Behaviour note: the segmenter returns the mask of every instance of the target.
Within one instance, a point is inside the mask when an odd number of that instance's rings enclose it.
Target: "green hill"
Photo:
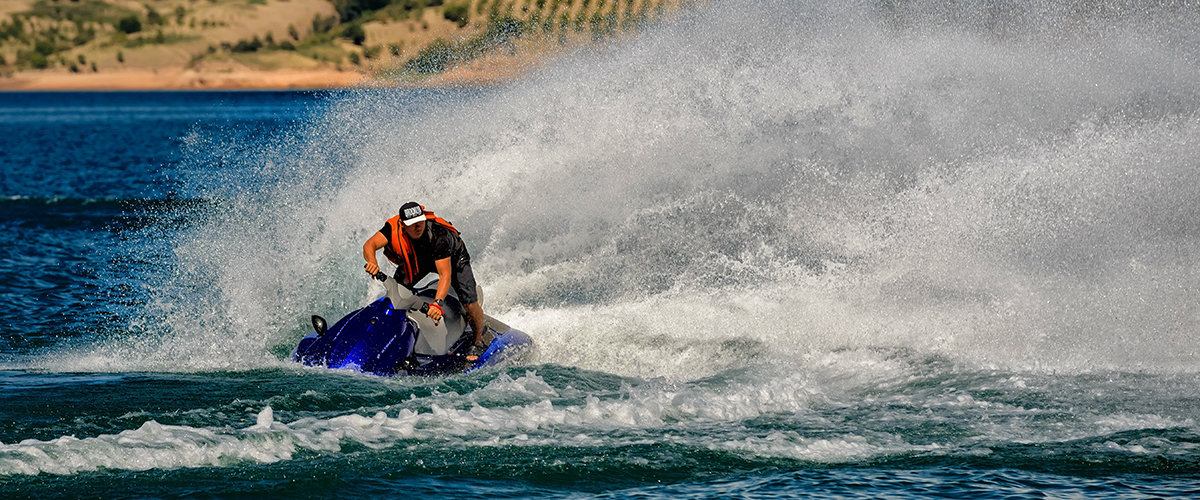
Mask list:
[[[649,20],[675,9],[688,0],[323,0],[9,0],[0,4],[0,79],[54,74],[83,76],[117,72],[174,70],[212,73],[239,71],[353,71],[379,79],[418,83],[457,74],[466,79],[489,79],[513,68],[512,58],[537,60],[566,47],[631,32]]]

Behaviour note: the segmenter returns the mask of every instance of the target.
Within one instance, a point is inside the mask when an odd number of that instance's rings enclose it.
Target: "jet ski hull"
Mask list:
[[[301,339],[291,356],[292,360],[306,365],[354,371],[381,376],[412,375],[440,375],[470,371],[514,359],[525,353],[532,345],[532,338],[527,334],[489,318],[483,338],[490,343],[477,360],[467,360],[467,354],[472,345],[473,333],[466,329],[452,344],[447,352],[440,355],[420,354],[417,348],[422,320],[428,321],[421,312],[394,308],[388,297],[383,297],[361,309],[351,312],[323,332],[314,332]],[[499,326],[505,331],[499,331],[491,325]]]

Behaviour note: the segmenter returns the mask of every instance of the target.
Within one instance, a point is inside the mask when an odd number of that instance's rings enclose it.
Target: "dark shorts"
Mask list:
[[[458,296],[460,303],[465,305],[478,302],[477,289],[477,285],[471,268],[469,256],[464,252],[454,267],[453,271],[452,286]]]

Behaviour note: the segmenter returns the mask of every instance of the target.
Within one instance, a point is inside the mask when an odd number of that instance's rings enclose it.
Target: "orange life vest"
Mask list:
[[[403,231],[403,227],[400,221],[400,214],[388,219],[387,223],[391,228],[391,234],[388,247],[392,252],[385,252],[386,257],[397,266],[403,285],[411,285],[418,277],[418,261],[412,243]],[[435,223],[450,230],[456,235],[460,232],[449,222],[437,216],[433,212],[425,210],[424,213],[428,222]]]

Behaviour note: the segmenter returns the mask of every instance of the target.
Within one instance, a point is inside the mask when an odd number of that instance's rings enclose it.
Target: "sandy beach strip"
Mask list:
[[[0,91],[173,90],[268,89],[315,89],[353,87],[367,85],[371,82],[369,78],[357,72],[330,69],[296,70],[287,69],[266,71],[243,70],[212,72],[203,72],[173,68],[164,68],[156,70],[135,69],[97,73],[81,73],[34,71],[24,71],[0,78]]]

